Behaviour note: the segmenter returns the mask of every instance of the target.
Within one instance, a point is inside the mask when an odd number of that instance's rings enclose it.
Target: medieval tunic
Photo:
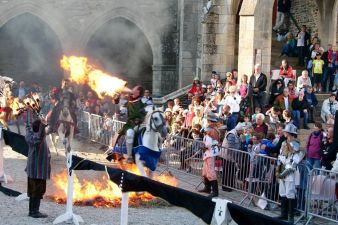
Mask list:
[[[218,145],[219,137],[218,131],[214,127],[209,129],[213,129],[209,135],[205,135],[203,142],[205,146],[206,150],[203,155],[203,161],[202,176],[206,178],[210,181],[218,180],[217,179],[217,178],[215,170],[215,156],[219,153],[217,152],[213,152],[214,150],[213,146],[214,146]]]
[[[133,101],[129,101],[127,104],[128,118],[126,123],[123,127],[119,132],[119,134],[125,134],[128,129],[134,129],[135,126],[143,122],[144,118],[146,114],[145,109],[144,110],[145,105],[142,101],[140,97],[139,99]]]
[[[31,127],[27,125],[26,130],[26,134],[25,138],[28,145],[29,146],[26,171],[28,178],[28,190],[27,192],[29,197],[37,197],[41,198],[45,192],[46,188],[46,180],[50,179],[51,167],[50,161],[51,157],[50,153],[45,137],[46,137],[43,131],[37,132],[33,132]]]

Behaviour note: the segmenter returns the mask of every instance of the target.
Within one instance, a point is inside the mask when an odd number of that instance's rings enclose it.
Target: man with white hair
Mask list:
[[[333,120],[335,115],[338,108],[338,103],[336,99],[336,96],[333,92],[328,99],[324,100],[321,110],[321,117],[324,122],[326,122],[331,119],[332,120]]]
[[[228,132],[225,137],[222,144],[222,149],[220,155],[220,157],[224,159],[223,165],[223,169],[224,173],[222,179],[222,190],[225,191],[231,192],[233,187],[234,187],[235,165],[234,160],[239,159],[236,156],[235,152],[230,149],[241,150],[242,150],[242,141],[240,136],[244,133],[244,126],[241,124],[237,124],[235,128]]]
[[[258,106],[259,108],[260,106],[262,113],[265,105],[265,95],[267,83],[267,76],[263,73],[261,71],[261,66],[260,64],[256,64],[255,66],[254,73],[250,78],[249,86],[251,87],[250,89],[252,90],[253,108],[257,107]]]
[[[268,131],[268,127],[264,122],[265,117],[264,114],[260,113],[256,115],[256,120],[254,124],[253,125],[253,126],[255,133],[261,133],[265,135],[266,136]]]

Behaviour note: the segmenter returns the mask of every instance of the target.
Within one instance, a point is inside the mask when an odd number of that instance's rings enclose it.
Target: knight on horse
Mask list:
[[[134,143],[135,133],[137,133],[140,127],[143,122],[146,115],[146,111],[145,109],[146,105],[147,104],[143,103],[142,99],[144,92],[144,88],[140,86],[135,86],[131,91],[131,95],[129,98],[127,105],[126,104],[128,118],[126,123],[118,133],[119,136],[124,135],[126,136],[126,144],[128,159],[127,157],[127,162],[133,164],[134,160],[132,156],[133,147]]]

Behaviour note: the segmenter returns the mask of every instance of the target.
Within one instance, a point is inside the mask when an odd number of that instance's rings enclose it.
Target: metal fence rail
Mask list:
[[[307,202],[307,212],[310,217],[306,224],[310,224],[309,223],[313,217],[316,217],[330,221],[337,222],[338,220],[338,173],[334,173],[330,171],[321,169],[313,169],[310,174],[308,189]]]
[[[221,148],[221,155],[215,158],[215,169],[218,176],[219,183],[225,187],[244,194],[244,196],[239,203],[242,204],[249,199],[249,204],[256,200],[260,199],[273,204],[279,204],[279,184],[275,174],[277,159],[270,157],[242,151],[234,149],[230,149]],[[308,218],[307,224],[314,218],[320,218],[329,221],[338,222],[338,174],[326,170],[318,169],[310,170],[306,163],[300,163],[297,167],[296,173],[297,205],[296,210],[300,212],[301,216],[297,222],[303,217]],[[179,136],[168,136],[162,146],[162,153],[160,162],[167,170],[172,169],[197,177],[201,177],[203,165],[203,148],[204,144],[203,141],[184,138]],[[86,112],[80,112],[78,126],[80,130],[80,136],[87,138],[92,141],[108,146],[112,145],[112,138],[114,134],[122,128],[125,123],[111,118],[106,118]]]

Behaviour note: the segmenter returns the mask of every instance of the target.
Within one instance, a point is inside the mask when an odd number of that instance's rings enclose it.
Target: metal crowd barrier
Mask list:
[[[97,115],[88,113],[88,112],[81,111],[80,113],[79,111],[79,118],[78,127],[80,131],[80,136],[84,138],[90,139],[91,141],[99,143],[103,145],[110,146],[112,145],[112,139],[113,135],[121,129],[125,123],[114,119],[113,118],[105,117],[107,118]]]
[[[338,222],[338,174],[327,170],[319,169],[313,169],[310,174],[308,185],[307,206],[307,212],[310,217],[309,218],[306,224],[309,224],[311,220],[315,217],[334,222]]]

